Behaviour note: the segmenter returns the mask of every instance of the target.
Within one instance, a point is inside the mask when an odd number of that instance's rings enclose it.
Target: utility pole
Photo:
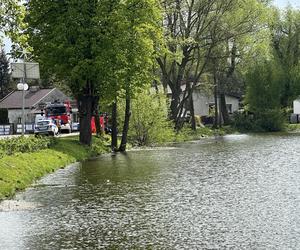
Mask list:
[[[34,62],[27,62],[27,52],[25,49],[22,54],[22,56],[23,62],[17,62],[18,60],[17,58],[16,62],[11,63],[12,77],[13,78],[20,79],[20,83],[17,84],[17,89],[22,92],[22,119],[21,117],[22,123],[22,135],[26,134],[25,133],[25,96],[26,92],[28,89],[28,84],[25,82],[29,79],[40,79],[39,66],[39,64]]]
[[[26,59],[25,61],[26,55],[24,55],[24,75],[23,80],[22,97],[22,135],[26,134],[25,133],[25,87],[27,75],[26,74]]]

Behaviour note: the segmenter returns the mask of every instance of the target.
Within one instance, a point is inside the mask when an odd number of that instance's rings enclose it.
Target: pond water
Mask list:
[[[105,155],[97,159],[68,167],[48,176],[24,192],[18,194],[13,201],[5,201],[0,212],[0,249],[152,249],[300,249],[300,135],[233,135],[183,144],[174,147],[130,152],[126,154]]]

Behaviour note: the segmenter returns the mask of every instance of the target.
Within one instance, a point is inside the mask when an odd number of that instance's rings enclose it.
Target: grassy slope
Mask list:
[[[71,163],[84,160],[90,157],[98,155],[106,152],[110,149],[104,145],[106,143],[102,140],[97,138],[93,138],[94,142],[93,146],[91,148],[78,144],[78,137],[57,138],[57,142],[51,148],[32,153],[22,153],[4,157],[0,159],[0,200],[6,197],[12,196],[16,191],[24,189],[37,179],[49,173],[66,166]]]

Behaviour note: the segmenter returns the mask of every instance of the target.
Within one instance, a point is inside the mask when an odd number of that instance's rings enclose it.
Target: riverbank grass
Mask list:
[[[223,136],[227,134],[234,134],[239,132],[231,126],[223,126],[223,127],[216,129],[214,129],[210,127],[198,127],[195,132],[189,128],[183,128],[180,132],[176,134],[175,141],[176,142],[182,142],[186,141],[199,140],[203,138],[206,138],[214,136]]]
[[[49,146],[49,148],[36,151],[36,152],[25,153],[17,152],[10,155],[4,155],[0,160],[0,200],[14,195],[16,191],[21,190],[27,187],[39,178],[60,168],[62,168],[72,163],[90,158],[110,151],[110,150],[105,139],[94,137],[93,140],[93,145],[90,147],[80,145],[78,141],[78,136],[73,137],[57,138]]]

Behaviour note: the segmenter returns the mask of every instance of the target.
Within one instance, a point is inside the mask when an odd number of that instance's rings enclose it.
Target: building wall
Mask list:
[[[204,116],[208,116],[209,114],[209,102],[210,98],[208,96],[204,95],[199,91],[194,91],[193,96],[194,107],[195,115]]]
[[[298,100],[294,100],[293,103],[293,113],[296,114],[300,114],[300,99],[296,99]]]
[[[8,111],[8,115],[9,123],[12,123],[17,124],[20,117],[21,120],[22,116],[22,109],[9,109]],[[25,122],[29,122],[28,123],[32,122],[32,114],[29,112],[32,110],[28,109],[26,109],[24,110],[25,116]]]
[[[225,96],[226,102],[226,104],[231,104],[232,106],[232,113],[236,112],[237,110],[238,112],[239,106],[239,99],[235,97],[225,95],[227,96]]]
[[[209,114],[209,107],[212,105],[214,105],[214,96],[212,95],[209,96],[205,95],[199,91],[195,90],[193,94],[194,107],[195,111],[195,115],[204,116],[208,116]],[[226,101],[226,104],[231,106],[231,111],[232,113],[238,110],[239,108],[239,100],[238,98],[226,95],[225,97]],[[218,102],[220,101],[219,99]]]

